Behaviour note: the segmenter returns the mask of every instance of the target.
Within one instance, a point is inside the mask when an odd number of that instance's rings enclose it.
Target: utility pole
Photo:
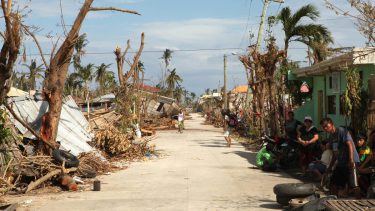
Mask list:
[[[227,55],[224,54],[224,87],[223,85],[224,89],[223,87],[224,91],[223,89],[224,94],[223,98],[224,104],[224,109],[225,111],[228,107],[227,108],[228,103],[227,94]]]
[[[264,25],[265,19],[267,14],[267,10],[269,5],[270,0],[269,0],[264,0],[264,4],[259,27],[256,45],[255,53],[258,53],[260,50],[261,43]],[[249,82],[248,87],[248,88],[246,96],[246,101],[245,106],[248,107],[250,103],[251,88],[251,84]],[[249,74],[251,75],[252,73],[254,81],[252,81],[253,84],[256,80],[256,73],[255,68],[258,68],[253,64],[250,70],[253,72]],[[272,1],[279,3],[284,3],[284,0],[271,0]],[[255,107],[253,104],[253,109],[255,112]],[[254,115],[253,120],[255,123],[255,117]]]
[[[257,41],[256,46],[256,51],[257,53],[260,49],[261,41],[263,32],[264,24],[266,16],[269,3],[270,0],[264,0],[264,4],[262,14],[259,28],[258,33]],[[280,3],[284,3],[284,0],[272,0],[272,1]]]

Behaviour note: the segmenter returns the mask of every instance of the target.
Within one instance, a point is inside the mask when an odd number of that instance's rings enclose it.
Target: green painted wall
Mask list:
[[[323,91],[324,102],[323,107],[323,117],[325,116],[329,117],[334,121],[336,125],[345,125],[350,123],[348,121],[346,124],[345,118],[340,112],[340,98],[341,94],[345,91],[346,87],[346,82],[345,73],[341,71],[342,72],[336,72],[328,73],[323,76],[316,76],[312,77],[312,80],[306,80],[306,78],[299,78],[300,80],[307,81],[308,85],[313,88],[312,99],[311,101],[306,103],[302,106],[294,110],[295,114],[297,120],[303,121],[304,116],[312,116],[314,123],[314,125],[319,126],[318,113],[318,94],[320,90]],[[367,83],[370,77],[375,74],[375,64],[368,64],[366,65],[358,65],[357,67],[358,71],[362,72],[362,88],[367,90],[368,83]],[[335,106],[336,104],[335,114],[328,114],[328,96],[335,96]],[[337,76],[339,78],[338,83],[337,89],[334,89],[334,82],[332,88],[330,88],[330,79],[329,79],[332,74]]]

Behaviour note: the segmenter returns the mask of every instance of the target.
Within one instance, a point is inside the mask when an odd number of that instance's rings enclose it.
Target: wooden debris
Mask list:
[[[102,160],[103,159],[99,157],[99,155],[93,152],[89,153],[81,153],[79,156],[80,164],[77,171],[78,175],[85,175],[87,172],[94,171],[99,175],[105,173],[112,171],[112,166],[108,161]]]
[[[131,144],[130,137],[126,134],[121,133],[117,128],[111,125],[104,130],[98,131],[97,132],[95,136],[95,141],[96,145],[98,148],[103,150],[111,155],[116,155],[124,153],[130,148]]]
[[[30,183],[27,188],[26,193],[27,193],[34,189],[40,185],[44,182],[48,181],[50,179],[55,176],[59,175],[60,174],[69,173],[77,170],[77,168],[73,168],[67,169],[61,168],[63,169],[57,169],[52,171],[35,181]]]

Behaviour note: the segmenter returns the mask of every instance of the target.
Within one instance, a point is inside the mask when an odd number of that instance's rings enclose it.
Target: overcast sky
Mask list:
[[[165,65],[160,58],[166,48],[173,50],[171,65],[184,80],[183,85],[186,89],[199,95],[207,88],[213,89],[223,85],[223,55],[228,54],[228,87],[232,88],[237,85],[246,83],[246,76],[242,65],[238,59],[238,55],[244,54],[246,48],[249,44],[249,31],[257,34],[263,4],[263,0],[191,0],[187,1],[177,0],[95,0],[93,6],[112,6],[136,11],[142,14],[141,16],[123,13],[105,11],[91,12],[84,22],[80,33],[87,33],[89,43],[86,49],[87,53],[83,58],[83,64],[93,63],[97,65],[104,63],[112,63],[111,70],[116,72],[115,60],[113,51],[117,45],[124,48],[127,40],[131,40],[132,52],[139,48],[141,32],[145,32],[145,46],[141,59],[145,66],[147,84],[156,85],[160,79],[161,67]],[[332,33],[335,40],[334,47],[361,47],[365,46],[365,40],[357,31],[352,18],[338,16],[333,12],[326,8],[323,0],[286,0],[283,4],[271,2],[268,11],[268,15],[275,15],[284,7],[288,6],[294,11],[304,5],[311,3],[317,7],[321,13],[321,17],[317,22],[326,26]],[[45,53],[49,53],[51,46],[51,41],[43,36],[49,34],[61,36],[63,32],[61,24],[60,0],[20,0],[28,4],[31,11],[25,22],[30,25],[35,25],[41,28],[38,36],[43,46]],[[61,1],[64,20],[67,25],[71,24],[84,0],[65,0]],[[300,44],[291,44],[289,58],[299,61],[306,61],[306,47]],[[25,45],[29,59],[36,57],[37,50],[32,42],[27,41]],[[282,42],[284,37],[280,26],[276,26],[274,32],[280,48],[283,48]],[[353,12],[346,0],[334,0],[335,5]],[[128,54],[131,59],[135,54]]]

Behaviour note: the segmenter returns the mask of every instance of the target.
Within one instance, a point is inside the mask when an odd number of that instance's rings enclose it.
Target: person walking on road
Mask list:
[[[184,132],[182,131],[184,128],[184,114],[182,109],[181,109],[179,114],[178,115],[178,129],[180,133]]]
[[[237,122],[237,116],[233,114],[231,114],[229,108],[224,114],[224,125],[225,131],[224,136],[227,143],[227,146],[230,147],[232,142],[231,135],[232,132],[234,127],[236,126]]]

